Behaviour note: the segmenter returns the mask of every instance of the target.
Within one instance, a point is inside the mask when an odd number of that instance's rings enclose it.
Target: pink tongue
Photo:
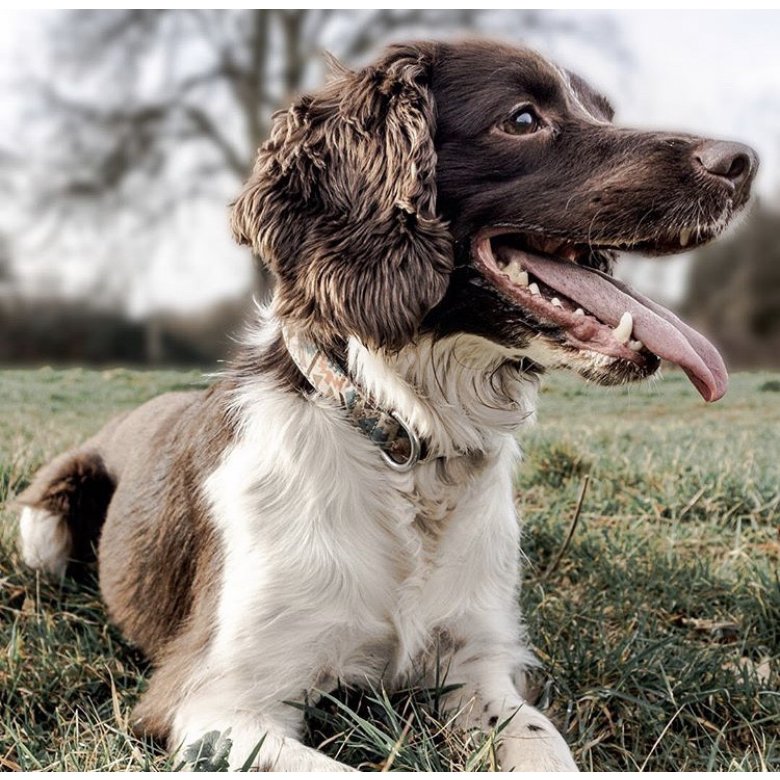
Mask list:
[[[530,254],[522,252],[521,264],[543,282],[584,307],[606,324],[616,326],[624,312],[629,311],[633,318],[633,337],[642,341],[651,352],[680,366],[706,401],[716,401],[727,392],[728,376],[721,356],[709,341],[665,308],[634,291],[627,285],[601,272],[578,265],[570,261]]]

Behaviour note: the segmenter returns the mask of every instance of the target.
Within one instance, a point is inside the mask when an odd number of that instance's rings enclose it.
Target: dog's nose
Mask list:
[[[710,174],[729,181],[738,191],[752,179],[758,164],[757,154],[749,147],[739,143],[723,141],[706,141],[695,149],[694,156],[696,161]]]

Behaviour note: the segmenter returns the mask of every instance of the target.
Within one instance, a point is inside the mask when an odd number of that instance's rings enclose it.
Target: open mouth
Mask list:
[[[630,369],[628,373],[636,378],[653,374],[662,357],[681,367],[705,400],[711,402],[720,399],[727,391],[727,372],[721,356],[703,336],[677,318],[673,313],[605,273],[582,264],[592,251],[622,249],[620,244],[596,247],[533,235],[485,230],[475,241],[473,253],[478,270],[510,301],[521,308],[546,330],[551,328],[556,341],[566,349],[603,355],[615,366]],[[688,243],[690,235],[684,230],[679,239],[678,251]],[[665,247],[655,246],[657,253],[670,251]]]

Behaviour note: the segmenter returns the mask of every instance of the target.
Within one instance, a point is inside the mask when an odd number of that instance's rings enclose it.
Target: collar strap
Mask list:
[[[422,446],[418,437],[408,424],[395,412],[383,410],[369,399],[354,383],[340,363],[314,342],[282,327],[283,340],[293,361],[306,380],[319,395],[334,401],[344,409],[349,420],[365,435],[378,446],[385,461],[394,471],[403,472],[410,471],[422,456]]]

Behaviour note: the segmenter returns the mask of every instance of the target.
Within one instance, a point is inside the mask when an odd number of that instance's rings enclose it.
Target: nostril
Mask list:
[[[750,164],[747,155],[743,154],[738,154],[733,160],[729,169],[725,175],[728,179],[736,180],[742,178],[747,171]]]

